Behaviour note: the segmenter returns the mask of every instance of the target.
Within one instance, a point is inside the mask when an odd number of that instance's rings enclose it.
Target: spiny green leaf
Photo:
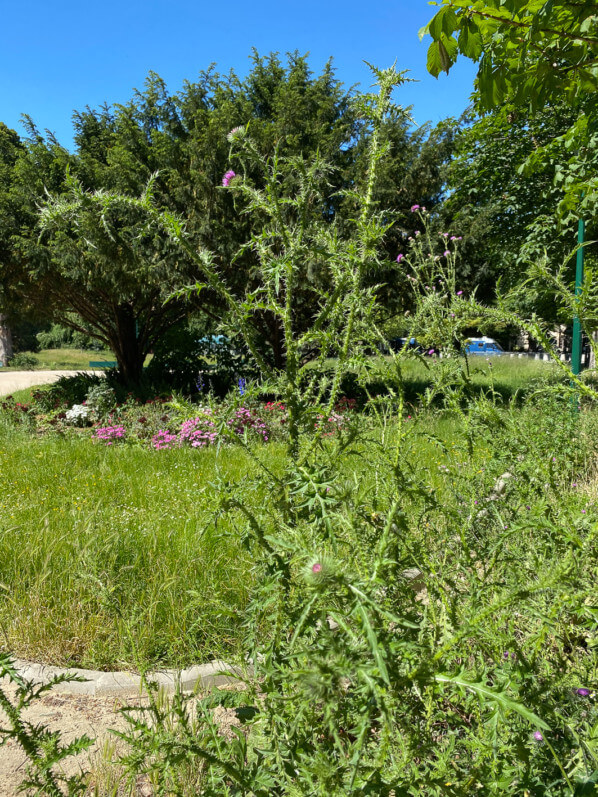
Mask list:
[[[550,727],[539,717],[521,703],[507,695],[504,690],[500,691],[493,689],[482,682],[472,681],[464,677],[460,672],[453,675],[437,673],[434,677],[437,682],[451,684],[474,692],[483,700],[488,700],[496,703],[506,710],[510,710],[517,713],[529,722],[539,728],[549,731]]]

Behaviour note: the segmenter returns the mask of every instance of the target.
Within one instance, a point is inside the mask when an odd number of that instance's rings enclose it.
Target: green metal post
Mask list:
[[[582,338],[582,330],[579,318],[576,314],[573,320],[571,369],[574,375],[578,375],[581,370]],[[575,294],[577,296],[581,295],[584,273],[584,250],[583,246],[584,242],[585,224],[583,219],[579,219],[578,226],[578,243],[579,247],[577,251],[576,265]]]

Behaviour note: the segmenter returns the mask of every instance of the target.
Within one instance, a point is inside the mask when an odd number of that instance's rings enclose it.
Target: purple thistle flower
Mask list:
[[[396,262],[400,263],[404,258],[405,257],[404,255],[400,253],[400,255],[399,253],[396,259]]]
[[[445,250],[443,254],[444,254],[445,257],[448,257],[450,255],[450,251],[449,250]]]
[[[586,697],[590,695],[590,690],[586,688],[579,688],[576,690],[576,694],[582,697]]]
[[[434,354],[434,350],[433,348],[428,351],[428,355],[432,355]]]
[[[414,204],[415,205],[412,205],[410,210],[413,213],[420,209],[420,207],[418,204]]]
[[[228,170],[224,175],[222,179],[222,184],[224,187],[228,187],[232,179],[236,177],[236,173],[232,170]]]
[[[313,564],[311,569],[313,573],[317,573],[321,571],[322,569],[322,564],[317,562]]]
[[[456,295],[459,296],[461,296],[463,293],[462,289],[461,291],[458,291]]]
[[[544,739],[543,734],[539,731],[535,731],[533,734],[534,741],[535,740],[539,742],[544,741]]]

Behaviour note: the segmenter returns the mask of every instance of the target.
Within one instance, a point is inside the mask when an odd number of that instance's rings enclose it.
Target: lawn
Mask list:
[[[110,350],[93,351],[64,348],[62,349],[47,349],[36,352],[24,352],[23,354],[35,360],[34,370],[88,370],[90,361],[114,361],[114,355]],[[0,368],[0,372],[12,370],[23,370],[22,366]]]

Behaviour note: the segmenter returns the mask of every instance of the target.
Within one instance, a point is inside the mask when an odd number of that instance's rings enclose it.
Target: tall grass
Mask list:
[[[138,656],[145,662],[177,664],[238,652],[238,628],[252,583],[252,565],[230,520],[221,521],[213,484],[221,480],[241,481],[251,469],[243,450],[193,452],[184,450],[153,452],[131,447],[110,450],[78,437],[32,439],[24,434],[4,432],[0,437],[0,580],[4,598],[0,603],[1,644],[20,655],[47,662],[112,668],[135,663],[129,633],[134,637]],[[281,450],[273,444],[267,451],[271,466],[281,459]]]

